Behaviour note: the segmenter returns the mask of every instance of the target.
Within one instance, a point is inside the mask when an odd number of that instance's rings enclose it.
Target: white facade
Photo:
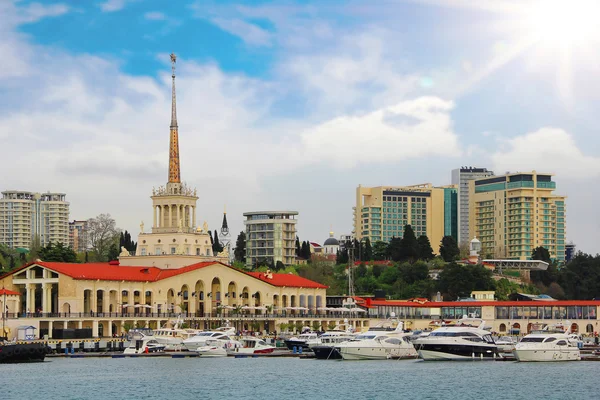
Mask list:
[[[40,244],[44,246],[51,242],[55,243],[59,242],[67,246],[69,245],[69,204],[64,193],[38,193],[22,191],[4,191],[0,200],[0,242],[12,248],[30,248],[33,238],[37,235],[40,239]]]
[[[458,243],[466,243],[470,240],[472,236],[469,231],[469,187],[468,182],[472,180],[491,176],[495,175],[493,171],[489,171],[485,168],[477,167],[460,167],[462,168],[452,170],[452,185],[458,185],[457,194]]]
[[[254,267],[262,263],[271,262],[275,265],[279,260],[285,265],[293,265],[296,261],[296,250],[295,246],[296,234],[296,225],[297,221],[295,218],[299,213],[295,211],[260,211],[256,212],[248,212],[243,214],[246,219],[244,223],[246,227],[246,267]]]

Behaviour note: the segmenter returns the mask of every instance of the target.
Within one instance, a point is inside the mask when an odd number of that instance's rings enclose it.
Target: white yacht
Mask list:
[[[570,332],[570,321],[552,325],[547,325],[537,324],[532,327],[531,333],[522,338],[513,351],[516,359],[521,362],[536,361],[577,361],[581,360],[581,356],[577,341]]]
[[[233,339],[232,336],[235,335],[235,328],[231,327],[223,327],[210,331],[206,331],[200,332],[184,340],[183,341],[183,346],[190,351],[197,351],[199,348],[207,346],[207,341],[219,341],[222,347],[227,348],[235,347],[241,345],[238,341]]]
[[[158,343],[154,336],[149,335],[139,332],[133,333],[128,347],[124,350],[123,354],[137,354],[148,353],[163,352],[165,349],[165,345]]]
[[[221,340],[215,339],[208,339],[205,346],[198,347],[196,351],[204,358],[209,357],[227,357],[227,344],[224,344]]]
[[[427,361],[432,360],[470,360],[475,359],[488,360],[492,360],[500,356],[498,352],[498,348],[493,339],[489,331],[485,330],[485,321],[475,318],[463,318],[454,325],[448,326],[443,326],[433,331],[428,336],[416,338],[413,342],[419,354],[420,358]]]
[[[153,331],[153,335],[158,342],[158,343],[166,345],[165,350],[168,351],[178,351],[185,350],[183,342],[187,339],[196,335],[200,331],[191,329],[181,329],[174,327],[176,328],[163,328],[157,329]]]
[[[411,334],[403,332],[403,323],[399,321],[396,327],[393,331],[387,330],[373,329],[363,334],[359,334],[354,338],[350,340],[336,345],[336,349],[344,360],[373,360],[392,359],[416,357],[417,353],[413,345],[406,339]]]
[[[356,334],[351,326],[347,324],[347,320],[346,323],[348,327],[344,330],[338,325],[332,330],[326,332],[317,338],[306,342],[309,348],[315,355],[317,359],[341,359],[342,357],[335,347],[337,344],[342,343],[355,338]]]
[[[514,337],[510,336],[502,336],[495,340],[495,342],[498,348],[499,352],[509,353],[513,352],[517,343],[517,341]]]
[[[266,343],[263,339],[251,337],[246,337],[241,340],[241,346],[232,347],[227,349],[228,355],[250,355],[267,354],[272,353],[276,348]]]

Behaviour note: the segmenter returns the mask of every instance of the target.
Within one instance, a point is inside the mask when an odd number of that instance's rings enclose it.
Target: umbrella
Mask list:
[[[263,306],[257,306],[253,308],[256,310],[261,310],[266,311],[267,309],[267,307]]]
[[[150,305],[142,304],[138,304],[133,307],[138,308],[144,308],[150,309],[154,308]]]
[[[247,310],[254,309],[254,307],[246,305],[246,306],[241,307],[242,310]]]
[[[234,309],[237,308],[229,305],[228,305],[221,305],[220,307],[224,309]]]
[[[305,307],[296,307],[297,310],[302,311],[306,311],[309,309]]]
[[[121,307],[125,308],[126,307],[134,307],[134,305],[132,304],[121,304]]]
[[[296,307],[293,307],[289,306],[284,308],[286,310],[296,310]]]

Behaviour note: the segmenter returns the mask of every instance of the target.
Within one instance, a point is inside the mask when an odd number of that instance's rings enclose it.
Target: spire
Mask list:
[[[181,183],[180,172],[179,147],[178,142],[178,129],[176,111],[176,100],[175,77],[175,71],[176,55],[172,53],[170,56],[172,65],[172,110],[170,130],[169,168],[169,176],[168,183]]]
[[[226,211],[224,208],[224,213],[222,225],[221,229],[221,233],[228,233],[229,229],[228,228],[228,224],[226,216]]]

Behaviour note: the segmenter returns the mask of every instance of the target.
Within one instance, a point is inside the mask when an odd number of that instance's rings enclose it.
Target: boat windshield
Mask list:
[[[356,340],[363,340],[372,339],[376,337],[378,335],[370,334],[364,334],[362,335],[358,335],[356,338]]]
[[[539,343],[543,342],[544,337],[523,337],[525,338],[521,339],[521,343],[525,343],[529,342],[534,343]]]
[[[196,336],[207,337],[213,336],[215,334],[212,332],[201,332],[196,335]]]

